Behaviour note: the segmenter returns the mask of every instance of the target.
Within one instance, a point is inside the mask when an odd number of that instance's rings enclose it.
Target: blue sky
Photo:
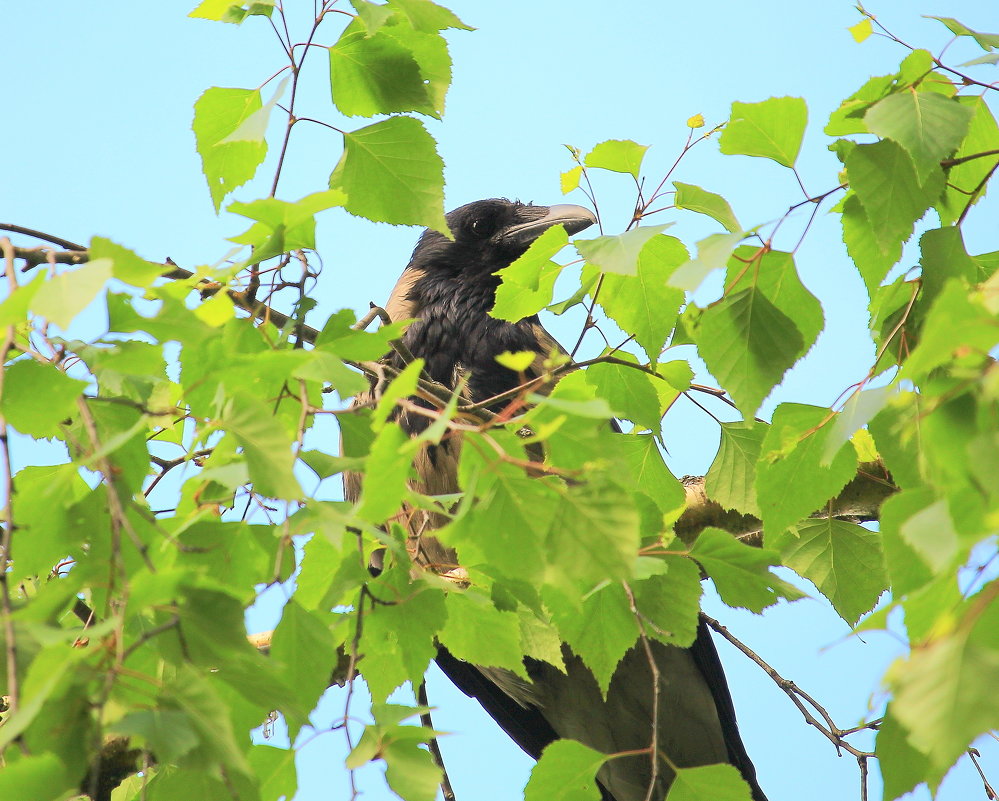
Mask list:
[[[845,29],[860,19],[848,0],[817,2],[708,0],[698,3],[640,0],[629,3],[452,0],[449,6],[478,31],[449,33],[455,77],[443,123],[428,121],[446,165],[448,208],[483,197],[504,196],[545,204],[560,201],[559,172],[571,166],[564,142],[586,149],[607,138],[633,139],[650,147],[644,170],[657,183],[687,139],[686,119],[701,112],[710,126],[727,119],[731,103],[792,94],[807,99],[810,122],[799,164],[805,186],[814,194],[834,187],[839,166],[822,131],[828,113],[870,76],[893,72],[906,50],[879,37],[857,45]],[[99,233],[158,261],[170,255],[180,266],[213,263],[229,249],[224,239],[246,228],[237,217],[214,215],[190,129],[192,103],[209,86],[257,87],[280,66],[280,52],[268,25],[256,18],[240,28],[185,18],[194,0],[148,3],[107,0],[100,3],[8,3],[3,12],[6,116],[0,134],[4,165],[0,180],[0,218],[82,242]],[[824,703],[843,728],[860,722],[898,645],[889,635],[870,634],[861,643],[821,600],[782,605],[759,617],[708,600],[707,608],[779,670]],[[858,798],[857,767],[852,757],[837,758],[830,744],[807,725],[769,679],[725,644],[720,644],[746,742],[771,800]],[[873,350],[866,332],[862,283],[844,253],[835,215],[820,215],[796,257],[805,282],[823,303],[827,328],[808,357],[790,373],[763,411],[784,400],[827,405],[866,372]],[[320,314],[384,300],[406,261],[418,231],[354,219],[335,209],[320,223]],[[429,684],[437,728],[456,733],[441,743],[459,801],[517,798],[531,764],[472,703],[436,675]],[[723,194],[746,226],[773,220],[802,197],[790,172],[762,159],[721,156],[711,140],[692,150],[673,178]],[[903,40],[938,52],[950,36],[943,26],[919,14],[946,14],[980,30],[999,30],[995,0],[870,0],[869,9]],[[278,195],[291,200],[323,187],[341,152],[339,137],[323,127],[302,125],[296,128]],[[677,475],[705,473],[717,445],[717,429],[707,416],[682,403],[665,421],[670,466]],[[348,797],[340,733],[325,733],[302,750],[300,801]],[[325,55],[317,50],[306,67],[304,113],[350,129],[368,124],[362,119],[342,121],[328,106]],[[621,230],[632,208],[630,178],[607,175],[596,184],[608,232]],[[941,799],[980,797],[981,785],[971,765],[964,762],[944,784]],[[659,217],[689,244],[716,229],[697,215],[668,212]],[[980,224],[965,231],[969,253],[995,249],[994,231]],[[267,193],[277,150],[273,147],[258,181],[234,195],[245,200]],[[545,322],[562,341],[574,339],[581,320],[571,315]],[[312,2],[287,0],[290,18],[300,32],[310,20]],[[360,781],[367,800],[389,797],[378,776],[367,774]],[[273,626],[273,602],[249,618],[254,630]],[[780,247],[792,248],[805,222],[800,216],[787,226]],[[331,690],[323,707],[331,715],[342,709],[343,696]],[[999,766],[999,746],[983,743],[985,765]],[[980,54],[963,45],[952,50],[955,64]],[[21,449],[20,462],[52,456]],[[978,218],[997,218],[994,198]],[[333,18],[324,42],[331,43],[339,28]],[[871,798],[881,795],[875,776]]]

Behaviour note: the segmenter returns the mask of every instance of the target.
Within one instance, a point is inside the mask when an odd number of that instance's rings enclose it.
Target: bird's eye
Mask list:
[[[470,227],[471,230],[474,235],[481,238],[485,238],[491,235],[494,231],[494,225],[492,221],[486,218],[477,218],[472,221]]]

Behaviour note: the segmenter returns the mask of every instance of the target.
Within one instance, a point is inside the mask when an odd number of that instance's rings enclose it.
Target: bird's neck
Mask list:
[[[470,371],[469,392],[475,402],[506,391],[517,385],[519,376],[495,362],[495,357],[506,351],[536,350],[537,346],[530,336],[530,319],[514,323],[491,317],[488,313],[495,303],[495,293],[500,281],[496,275],[485,274],[476,277],[463,276],[447,277],[421,282],[418,319],[407,331],[404,340],[415,356],[425,359],[427,371],[434,380],[453,387],[460,375]]]

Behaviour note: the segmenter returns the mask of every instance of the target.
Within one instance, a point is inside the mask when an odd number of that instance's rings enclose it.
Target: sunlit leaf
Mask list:
[[[793,167],[800,148],[807,120],[807,111],[805,102],[802,98],[782,97],[755,103],[733,102],[731,117],[720,137],[719,144],[722,153],[733,155],[739,154],[769,158],[786,167]]]
[[[709,496],[727,509],[733,509],[745,514],[760,515],[754,484],[756,475],[756,465],[767,429],[766,425],[752,421],[721,423],[721,439],[718,451],[705,477],[705,490]]]
[[[254,140],[224,141],[249,118],[262,108],[260,90],[212,87],[205,91],[195,104],[193,128],[198,149],[216,213],[224,197],[251,179],[267,154],[267,143],[261,136]]]
[[[864,118],[868,129],[882,137],[892,139],[904,147],[914,163],[919,181],[924,182],[941,160],[955,150],[965,137],[974,110],[956,101],[931,91],[913,91],[889,95],[869,109]]]
[[[870,610],[887,586],[887,577],[880,535],[856,524],[831,518],[824,518],[805,522],[795,527],[794,532],[782,535],[776,544],[780,551],[784,564],[812,581],[848,624],[853,625],[861,615]]]
[[[729,204],[722,196],[705,190],[697,186],[673,181],[675,189],[674,203],[676,207],[691,210],[711,217],[720,223],[731,233],[738,233],[744,230],[736,218]]]
[[[525,789],[525,801],[600,801],[601,792],[595,780],[595,774],[608,757],[576,741],[561,738],[548,746],[531,772],[531,776]]]
[[[408,117],[393,117],[344,135],[344,154],[330,177],[330,187],[344,189],[348,198],[345,206],[350,213],[377,221],[405,225],[423,225],[450,235],[443,213],[443,163],[437,154],[435,142],[420,122]]]
[[[730,394],[745,417],[752,417],[764,399],[801,354],[803,347],[802,335],[792,321],[758,291],[746,289],[724,297],[704,310],[696,337],[699,350],[710,371]]]
[[[638,144],[630,140],[610,140],[597,144],[585,157],[584,162],[587,167],[594,168],[600,168],[616,172],[631,174],[637,181],[641,168],[641,164],[648,146]]]
[[[576,239],[574,243],[578,251],[588,262],[603,271],[625,275],[636,275],[638,268],[637,264],[640,253],[648,242],[672,224],[673,223],[639,227],[621,234],[601,236],[594,239]]]

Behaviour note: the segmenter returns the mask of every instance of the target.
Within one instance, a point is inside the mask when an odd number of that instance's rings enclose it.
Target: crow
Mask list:
[[[495,361],[502,352],[530,351],[539,355],[525,374],[528,379],[542,375],[541,364],[555,352],[565,353],[534,315],[513,323],[488,316],[501,280],[495,273],[513,262],[548,228],[561,224],[572,235],[597,222],[593,212],[576,205],[537,206],[497,198],[470,203],[445,215],[453,240],[430,228],[423,233],[385,308],[392,320],[414,319],[402,338],[411,355],[424,359],[428,377],[452,389],[465,381],[464,396],[480,403],[517,387],[524,377]],[[524,659],[530,682],[507,671],[465,663],[440,646],[436,663],[459,689],[475,699],[523,750],[537,760],[546,746],[558,738],[572,738],[606,754],[648,749],[653,718],[653,674],[643,644],[634,645],[617,666],[605,699],[591,671],[564,645],[565,672],[542,661]],[[736,767],[751,789],[754,801],[766,801],[738,731],[733,703],[719,659],[706,625],[701,620],[694,643],[689,649],[648,641],[659,675],[658,744],[673,765],[688,767],[727,762]],[[417,565],[460,580],[462,571],[455,554],[428,534],[445,523],[444,517],[424,509],[404,508],[395,519],[407,528],[409,553]],[[604,801],[645,801],[653,776],[648,754],[609,759],[596,776]],[[456,494],[460,439],[450,438],[417,451],[415,490],[431,495]],[[432,417],[419,413],[419,404],[432,409],[432,404],[413,398],[414,407],[398,412],[396,420],[413,437],[429,426]],[[664,799],[675,774],[661,759],[652,799]],[[357,500],[361,488],[358,474],[345,475],[346,499]],[[404,366],[398,355],[394,366]]]

